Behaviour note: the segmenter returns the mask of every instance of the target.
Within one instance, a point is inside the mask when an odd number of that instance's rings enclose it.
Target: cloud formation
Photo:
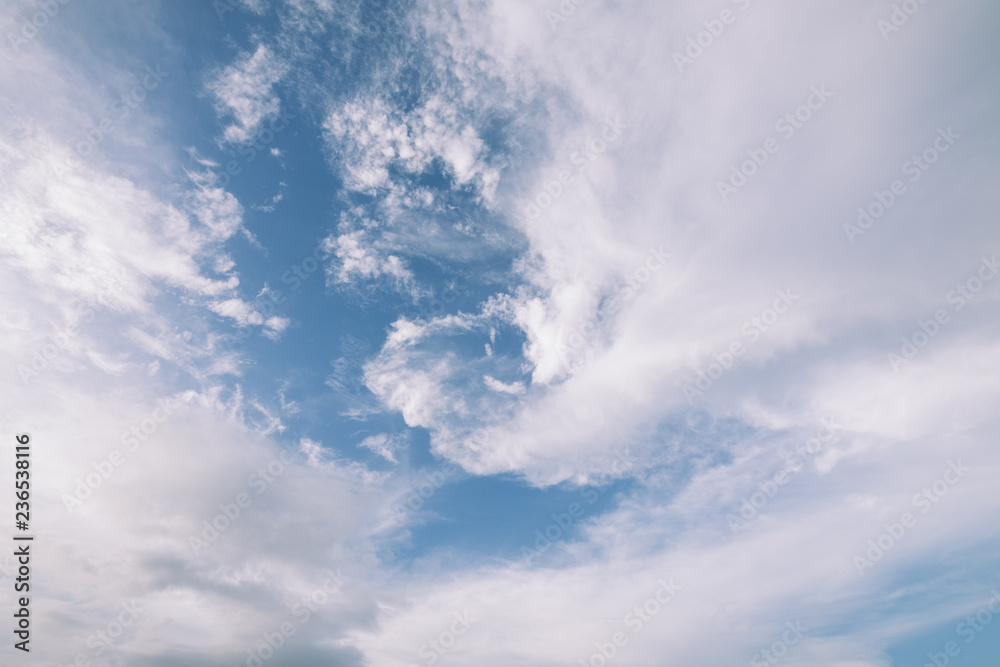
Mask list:
[[[879,2],[779,7],[750,1],[537,4],[528,0],[385,3],[233,2],[181,22],[177,8],[4,5],[0,99],[0,228],[3,433],[31,433],[38,554],[33,604],[38,660],[69,665],[81,655],[97,664],[442,665],[732,663],[884,667],[915,662],[989,600],[995,581],[996,447],[999,347],[996,341],[996,72],[982,66],[998,12],[986,1],[898,10]],[[272,120],[294,113],[298,123],[252,149]],[[184,26],[197,25],[223,46],[210,48]],[[971,660],[987,639],[962,648]]]

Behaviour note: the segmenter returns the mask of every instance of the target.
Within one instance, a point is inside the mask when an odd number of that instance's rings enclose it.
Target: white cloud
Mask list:
[[[371,194],[390,185],[390,167],[398,168],[411,175],[418,175],[428,169],[433,159],[440,158],[447,164],[456,187],[474,181],[485,200],[493,200],[497,179],[497,170],[483,162],[484,145],[476,130],[460,119],[458,109],[440,96],[433,96],[419,108],[407,113],[398,111],[379,98],[354,100],[330,111],[324,123],[327,142],[332,154],[343,167],[347,187]]]
[[[525,388],[524,383],[519,381],[511,383],[504,383],[488,375],[484,375],[483,380],[487,387],[496,392],[517,395],[525,393]]]
[[[220,112],[230,115],[234,122],[224,128],[224,140],[231,143],[246,143],[255,138],[263,122],[279,115],[281,102],[273,87],[289,72],[289,65],[278,57],[267,45],[260,44],[252,54],[246,52],[233,64],[220,71],[207,86],[214,97]]]
[[[784,663],[886,665],[889,646],[981,606],[995,548],[984,530],[996,517],[997,345],[989,335],[995,291],[985,290],[897,374],[885,358],[974,271],[982,248],[994,245],[995,175],[967,154],[923,177],[882,223],[853,246],[843,240],[842,225],[946,117],[979,149],[994,142],[993,93],[966,88],[961,99],[942,94],[942,67],[955,67],[988,5],[948,10],[886,45],[874,29],[875,12],[840,5],[779,7],[754,4],[684,75],[671,71],[672,51],[709,16],[701,4],[581,5],[553,31],[538,3],[514,2],[426,9],[422,25],[438,38],[431,61],[460,82],[455,97],[429,97],[409,111],[393,108],[382,90],[361,91],[345,104],[324,105],[328,150],[343,148],[344,176],[356,191],[385,193],[391,215],[354,221],[329,237],[334,282],[411,279],[401,248],[425,218],[405,229],[405,215],[439,216],[442,193],[395,181],[440,159],[454,186],[470,185],[491,212],[518,212],[525,245],[498,293],[472,314],[394,320],[378,353],[344,352],[328,382],[339,393],[363,395],[358,375],[385,407],[430,432],[432,450],[479,474],[513,473],[538,486],[595,481],[611,456],[626,447],[635,463],[626,485],[598,487],[608,497],[529,563],[431,550],[403,577],[378,546],[386,531],[406,532],[406,517],[386,528],[387,505],[399,495],[391,473],[376,472],[305,436],[283,447],[284,417],[298,408],[281,393],[278,411],[267,398],[211,383],[215,374],[240,374],[245,358],[226,351],[206,312],[278,335],[290,324],[240,297],[236,262],[222,247],[242,229],[239,201],[207,182],[163,190],[90,161],[53,179],[53,166],[69,160],[68,137],[15,118],[49,116],[99,95],[44,59],[13,60],[18,78],[65,98],[19,110],[0,125],[4,313],[0,363],[9,378],[42,338],[84,318],[74,304],[103,302],[104,323],[67,344],[66,361],[27,384],[0,383],[5,433],[29,431],[39,444],[37,508],[61,543],[39,553],[39,570],[51,574],[33,612],[54,628],[38,659],[65,663],[122,603],[140,593],[148,615],[114,650],[126,662],[185,652],[215,663],[240,660],[329,567],[340,566],[354,581],[297,636],[326,662],[393,666],[423,660],[418,650],[468,609],[477,620],[441,663],[497,665],[583,661],[671,576],[683,590],[614,660],[623,667],[663,661],[727,664],[748,660],[800,617],[813,629]],[[226,140],[244,141],[281,106],[273,87],[287,73],[276,44],[242,57],[212,83],[221,111],[233,117]],[[714,186],[818,80],[837,96],[724,206]],[[958,458],[973,467],[871,570],[860,576],[851,561]],[[841,438],[769,497],[747,529],[733,533],[724,519],[764,486],[829,413],[845,423]],[[531,145],[495,189],[484,119],[503,107],[495,98],[546,109],[510,133]],[[97,471],[130,431],[148,422],[155,430],[71,517],[61,499]],[[249,487],[253,503],[201,553],[189,541]],[[580,171],[572,156],[619,114],[628,129]],[[802,298],[754,338],[742,330],[790,286]],[[713,362],[726,367],[692,406],[680,390]],[[394,462],[402,445],[382,433],[358,444]],[[157,390],[184,403],[163,423],[154,412]],[[519,214],[543,191],[553,201],[538,221]],[[164,385],[177,370],[201,388],[178,395]],[[547,189],[563,169],[576,171],[557,197]],[[672,260],[655,271],[647,262],[663,243]],[[297,19],[333,9],[299,1]],[[738,360],[722,362],[735,340],[746,348]],[[261,494],[250,484],[275,465]],[[109,298],[107,286],[120,277],[128,286]]]
[[[319,648],[321,636],[342,636],[365,606],[366,548],[344,551],[338,544],[350,535],[363,536],[378,517],[378,477],[346,465],[309,466],[303,456],[245,431],[239,399],[224,401],[217,392],[173,397],[177,404],[167,413],[154,411],[158,402],[144,391],[148,378],[135,385],[137,400],[122,401],[115,397],[131,379],[121,376],[116,387],[94,382],[89,393],[65,393],[59,404],[64,427],[57,426],[39,410],[57,386],[43,379],[18,400],[7,383],[3,399],[15,409],[7,416],[32,432],[35,461],[50,471],[33,494],[35,504],[71,549],[58,546],[36,556],[37,567],[51,573],[46,590],[32,596],[33,614],[48,618],[57,630],[51,641],[30,647],[38,660],[65,661],[81,653],[94,657],[86,639],[115,619],[120,604],[136,601],[144,613],[107,654],[131,662],[151,653],[181,650],[228,662],[240,660],[264,632],[273,631],[276,608],[291,618],[290,607],[322,584],[324,568],[341,571],[353,580],[326,608],[348,613],[320,613],[300,630],[302,638],[330,657],[337,649]],[[144,421],[156,427],[131,450],[119,435]],[[321,521],[328,538],[301,541],[300,522]],[[93,489],[81,481],[95,473],[94,464],[112,467]],[[77,444],[50,455],[43,445],[49,438]],[[63,505],[81,486],[84,497],[71,514]],[[241,509],[236,505],[238,494],[247,494],[251,503]],[[124,460],[119,465],[108,463],[115,449]],[[229,507],[230,520],[215,519]],[[207,529],[214,521],[222,530]]]
[[[233,319],[238,326],[243,327],[255,325],[264,327],[266,336],[276,340],[291,322],[287,317],[273,316],[268,317],[252,304],[237,298],[232,298],[224,301],[218,301],[209,304],[209,309],[221,316]]]
[[[334,259],[327,268],[330,283],[349,285],[360,280],[373,281],[384,277],[394,284],[399,291],[413,292],[415,288],[413,275],[399,256],[383,252],[366,242],[366,234],[364,230],[358,230],[350,233],[330,236],[324,240],[324,248]]]
[[[630,70],[640,56],[670,64],[675,43],[684,43],[686,25],[701,26],[698,7],[647,5],[626,12],[610,7],[581,7],[552,34],[541,10],[527,4],[495,5],[491,22],[463,15],[470,7],[460,2],[461,29],[438,15],[431,23],[449,33],[448,57],[483,64],[485,80],[506,80],[507,71],[531,72],[522,80],[559,88],[576,112],[572,123],[556,109],[542,130],[550,143],[535,165],[519,173],[532,180],[506,193],[499,206],[517,213],[530,250],[516,265],[529,287],[508,296],[514,322],[523,332],[533,385],[550,387],[525,399],[510,423],[490,426],[492,462],[476,471],[516,470],[548,484],[591,467],[585,452],[596,454],[621,437],[636,437],[690,407],[681,389],[737,341],[747,351],[695,407],[731,412],[749,403],[767,406],[785,392],[807,396],[821,379],[798,370],[863,360],[873,352],[846,333],[857,328],[900,327],[905,332],[939,306],[963,263],[974,269],[979,243],[953,243],[925,210],[907,209],[906,244],[935,259],[929,265],[894,251],[902,237],[887,235],[862,251],[844,241],[841,227],[857,205],[844,206],[891,177],[914,147],[923,147],[940,122],[944,108],[907,115],[903,130],[896,112],[927,86],[925,79],[896,78],[894,71],[937,67],[917,45],[925,36],[893,47],[913,56],[906,66],[884,54],[882,43],[866,42],[862,52],[835,62],[818,54],[807,62],[786,59],[787,45],[819,20],[829,27],[819,38],[834,52],[837,44],[853,42],[859,24],[834,10],[779,16],[763,6],[736,12],[741,21],[684,75],[673,67]],[[372,388],[392,387],[390,406],[406,405],[434,434],[434,442],[469,466],[484,454],[453,440],[468,425],[449,386],[475,365],[452,357],[443,328],[417,350],[385,345],[385,369],[420,384],[378,379]],[[714,185],[754,146],[775,132],[775,120],[798,107],[822,82],[834,95],[728,203],[721,202]],[[798,297],[789,311],[751,340],[742,328],[770,307],[776,291],[790,289]],[[983,178],[956,161],[934,173],[943,181],[921,180],[919,198],[933,198],[943,183]],[[988,196],[960,203],[962,227],[977,235],[990,209]],[[762,29],[777,37],[774,45],[748,61],[738,56]],[[936,299],[890,296],[901,274]],[[524,205],[541,193],[551,202],[537,221],[523,217]],[[871,154],[887,155],[883,166],[860,175],[852,166]],[[784,72],[765,90],[748,83],[760,69]],[[612,140],[594,143],[617,117],[625,128]],[[660,268],[648,270],[658,250],[666,245],[672,257]],[[829,203],[803,224],[801,213],[816,200]],[[889,90],[872,73],[872,62],[897,83]],[[560,193],[550,186],[563,170],[570,174]],[[812,413],[789,416],[798,425],[812,420]],[[450,372],[427,375],[427,368],[449,368]],[[880,141],[874,126],[889,128]],[[992,132],[971,116],[979,132]],[[814,233],[831,240],[817,245]],[[372,116],[359,106],[358,119]]]
[[[405,442],[398,436],[383,434],[377,434],[363,439],[357,446],[368,449],[392,463],[399,463],[395,454],[405,446]]]

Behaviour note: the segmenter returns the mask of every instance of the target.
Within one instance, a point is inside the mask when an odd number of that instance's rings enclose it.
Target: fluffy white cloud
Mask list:
[[[328,237],[324,242],[324,249],[336,259],[327,268],[330,282],[349,285],[358,280],[369,281],[385,277],[394,283],[400,291],[413,291],[415,287],[413,273],[406,268],[403,260],[396,255],[383,253],[371,246],[365,244],[365,230],[358,230],[353,232]]]
[[[418,175],[427,170],[435,158],[443,160],[447,166],[456,188],[474,181],[486,201],[493,200],[499,172],[482,161],[484,146],[475,128],[462,122],[457,108],[449,101],[435,94],[419,108],[407,113],[401,112],[379,98],[351,101],[331,111],[324,122],[327,142],[338,164],[343,164],[345,183],[348,187],[363,192],[374,193],[390,184],[390,166],[410,175]]]
[[[232,117],[233,122],[224,129],[224,140],[231,143],[246,143],[255,138],[263,122],[279,115],[281,102],[274,88],[289,71],[289,66],[266,45],[260,44],[253,53],[243,53],[237,61],[221,70],[208,84],[208,88],[215,99],[220,111]]]
[[[491,430],[490,471],[515,470],[548,483],[590,466],[580,452],[603,450],[624,432],[633,438],[689,408],[743,412],[742,405],[767,405],[785,392],[800,395],[824,391],[822,376],[795,371],[884,359],[899,337],[942,306],[956,276],[975,271],[982,246],[979,241],[958,242],[935,221],[939,213],[919,206],[959,182],[981,182],[985,175],[946,152],[932,174],[913,184],[892,212],[908,229],[865,236],[852,245],[842,231],[875,186],[886,187],[911,153],[935,141],[944,108],[897,113],[932,84],[903,77],[898,72],[940,68],[923,46],[927,40],[956,38],[956,25],[933,37],[916,31],[887,50],[882,40],[863,40],[850,59],[827,57],[864,30],[846,12],[801,10],[780,17],[764,6],[732,7],[739,20],[696,62],[679,73],[672,53],[686,43],[682,25],[703,30],[696,6],[580,7],[551,31],[543,11],[516,4],[495,9],[491,22],[471,20],[453,33],[455,42],[476,45],[490,81],[515,68],[532,72],[530,80],[560,88],[578,111],[573,124],[554,113],[544,130],[550,143],[528,181],[500,203],[515,214],[530,245],[529,256],[517,265],[530,288],[511,293],[507,319],[522,330],[534,385],[547,391],[528,391],[515,420]],[[446,373],[409,398],[390,377],[380,376],[378,387],[393,387],[394,404],[420,403],[443,439],[452,437],[459,422]],[[954,204],[959,226],[981,239],[993,198],[982,188]],[[771,136],[780,148],[724,203],[715,181],[724,181]],[[402,377],[437,364],[424,347],[407,361],[394,346],[386,345],[387,366]],[[795,38],[820,22],[827,27],[817,38],[830,48],[791,60],[786,57]],[[946,125],[992,137],[981,117],[952,111]],[[766,26],[776,41],[750,60],[740,56]],[[695,386],[700,375],[719,362],[732,365],[704,391]],[[750,75],[758,70],[782,72],[762,89]],[[851,333],[880,330],[878,351]],[[442,353],[439,363],[464,370],[472,366]],[[903,293],[894,288],[902,274],[916,287]],[[788,113],[799,113],[805,120],[775,125]],[[790,418],[799,425],[811,421],[813,411]],[[664,65],[635,69],[639,57]],[[739,343],[740,357],[726,361],[733,343]],[[937,337],[933,346],[964,345]],[[972,319],[948,332],[977,326]],[[987,92],[968,93],[986,104]],[[973,369],[965,383],[979,384]],[[912,253],[895,250],[904,242]]]

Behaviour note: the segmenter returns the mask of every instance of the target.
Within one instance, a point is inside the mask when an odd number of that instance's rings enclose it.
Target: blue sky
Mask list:
[[[3,643],[4,664],[185,665],[589,665],[727,664],[858,667],[991,664],[1000,643],[997,513],[998,296],[997,9],[985,0],[951,4],[860,0],[832,3],[468,0],[381,2],[326,0],[193,0],[146,3],[0,0],[0,250],[4,437],[32,434],[36,545],[31,656]],[[1,562],[2,598],[11,606],[11,562]],[[126,625],[116,620],[125,604],[143,610]]]

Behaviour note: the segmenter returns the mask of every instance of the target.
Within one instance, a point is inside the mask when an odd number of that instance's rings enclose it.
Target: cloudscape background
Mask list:
[[[0,252],[3,480],[13,480],[13,435],[32,434],[32,652],[15,651],[9,629],[0,647],[3,665],[270,666],[555,665],[763,665],[861,667],[994,664],[1000,649],[1000,564],[998,560],[1000,208],[1000,7],[990,0],[797,2],[656,0],[190,0],[178,1],[0,0]],[[2,608],[14,609],[14,558],[2,557]]]

